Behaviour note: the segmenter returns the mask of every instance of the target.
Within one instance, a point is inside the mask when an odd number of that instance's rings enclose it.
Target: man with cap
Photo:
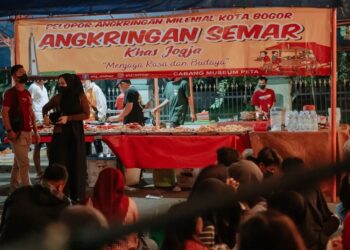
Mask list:
[[[89,120],[92,121],[96,120],[97,121],[104,121],[106,118],[107,107],[107,103],[106,98],[100,87],[94,82],[91,81],[89,75],[87,74],[83,74],[82,77],[82,81],[85,93],[89,102],[90,108],[90,116]]]
[[[108,120],[112,122],[116,121],[119,122],[123,122],[124,124],[133,123],[137,123],[141,125],[144,125],[143,107],[142,104],[141,96],[137,90],[131,83],[131,81],[127,79],[122,79],[124,80],[119,81],[117,85],[122,93],[124,93],[124,98],[123,107],[124,107],[121,113],[117,116],[113,116],[108,118]]]

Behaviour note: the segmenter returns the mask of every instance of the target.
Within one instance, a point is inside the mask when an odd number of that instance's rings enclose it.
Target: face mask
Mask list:
[[[263,90],[266,88],[266,85],[260,84],[259,83],[259,88]]]
[[[21,75],[23,76],[18,77],[18,82],[24,84],[28,81],[28,76],[25,74]]]
[[[68,88],[69,87],[66,87],[58,86],[58,93],[60,93],[61,94],[66,92]]]

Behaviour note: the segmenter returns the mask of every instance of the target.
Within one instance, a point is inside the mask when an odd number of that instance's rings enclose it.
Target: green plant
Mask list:
[[[342,52],[338,52],[338,58],[337,56],[338,61],[337,66],[338,64],[338,79],[342,79],[341,80],[350,78],[350,55],[349,51],[340,51]]]
[[[226,78],[218,82],[217,89],[216,94],[217,92],[218,97],[216,97],[214,102],[215,103],[211,104],[210,109],[216,109],[220,108],[224,100],[225,94],[226,96],[227,87],[229,83],[228,79]]]

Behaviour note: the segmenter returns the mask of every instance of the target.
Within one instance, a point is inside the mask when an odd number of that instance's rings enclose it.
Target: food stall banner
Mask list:
[[[202,77],[276,75],[294,76],[323,75],[330,75],[331,44],[331,10],[323,8],[238,8],[232,9],[159,17],[128,19],[86,20],[58,20],[50,19],[40,20],[36,19],[18,20],[15,24],[16,62],[24,65],[31,75],[54,75],[68,71],[80,74],[90,74],[92,79],[172,77]]]

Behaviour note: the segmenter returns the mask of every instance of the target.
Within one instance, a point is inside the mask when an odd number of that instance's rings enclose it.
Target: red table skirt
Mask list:
[[[40,142],[43,143],[50,143],[52,139],[52,138],[51,134],[50,136],[40,136]],[[93,142],[95,140],[94,137],[95,136],[89,136],[85,135],[85,142]]]
[[[248,135],[235,135],[187,136],[143,135],[105,135],[101,138],[121,160],[125,167],[130,168],[185,168],[189,167],[196,168],[201,168],[216,162],[216,150],[221,147],[229,147],[236,148],[241,151],[248,147],[250,144]]]
[[[50,135],[41,135],[40,138],[40,142],[43,143],[50,143],[52,139],[52,136]],[[85,136],[85,142],[93,142],[94,140],[94,136]],[[5,138],[5,143],[8,143],[9,142],[7,138]],[[34,137],[33,140],[34,142]]]

